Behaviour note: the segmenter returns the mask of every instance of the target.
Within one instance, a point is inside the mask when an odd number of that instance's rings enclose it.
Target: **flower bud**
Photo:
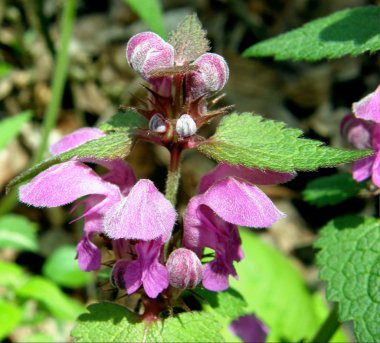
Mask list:
[[[134,35],[129,41],[127,45],[126,52],[127,61],[133,69],[141,75],[145,80],[149,80],[150,76],[149,73],[156,68],[172,67],[174,63],[174,48],[168,43],[164,41],[161,37],[154,33],[150,32],[145,32]]]
[[[354,115],[350,114],[344,117],[341,123],[341,133],[344,138],[353,146],[358,149],[370,149],[372,146],[372,128],[373,124],[367,121],[356,118]]]
[[[192,251],[188,249],[184,248],[180,248],[173,251],[170,255],[167,261],[166,265],[169,275],[169,284],[175,288],[182,289],[193,289],[200,283],[202,279],[202,275],[203,271],[201,263],[197,255]]]
[[[167,132],[166,131],[166,125],[163,117],[159,113],[155,113],[151,118],[149,122],[149,129],[154,132],[161,133]]]
[[[197,71],[190,74],[187,83],[187,94],[194,100],[207,93],[219,91],[224,87],[229,77],[229,68],[224,58],[217,54],[211,53],[207,53],[202,55],[192,63],[200,68]]]
[[[122,260],[118,260],[113,267],[110,276],[110,284],[119,289],[125,289],[125,282],[124,277],[127,266],[129,262],[129,261]]]
[[[176,125],[176,130],[177,134],[181,137],[187,137],[191,136],[195,134],[197,130],[196,124],[195,122],[190,115],[186,114],[184,114],[177,120]]]

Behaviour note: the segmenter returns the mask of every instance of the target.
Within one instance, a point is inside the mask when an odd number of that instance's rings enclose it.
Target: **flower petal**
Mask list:
[[[89,167],[80,162],[72,161],[67,162],[55,165],[47,169],[35,177],[27,184],[20,187],[20,201],[32,205],[39,207],[55,207],[68,204],[81,197],[91,194],[98,194],[106,196],[111,194],[114,195],[118,193],[117,187],[105,181],[100,177]]]
[[[145,274],[143,281],[143,286],[146,293],[150,298],[156,298],[158,295],[160,293],[169,286],[169,277],[167,269],[161,264],[156,260],[151,265],[149,269]]]
[[[125,286],[128,294],[131,294],[137,291],[142,284],[142,277],[143,273],[142,268],[142,263],[138,260],[131,262],[127,265],[125,274],[124,276]]]
[[[380,152],[378,152],[375,156],[374,162],[372,168],[372,180],[375,185],[379,188],[380,188]]]
[[[250,184],[244,182],[240,180],[229,177],[215,183],[209,188],[207,192],[202,195],[201,203],[209,207],[220,217],[227,222],[237,225],[252,227],[269,227],[279,219],[283,218],[285,215],[277,209],[269,198],[258,188]]]
[[[218,291],[223,291],[229,288],[229,273],[223,268],[219,268],[222,266],[215,259],[212,263],[208,263],[204,266],[203,275],[203,279],[202,283],[205,288],[211,291],[220,292]]]
[[[217,181],[230,176],[237,177],[245,180],[253,184],[266,185],[274,184],[283,183],[287,182],[293,179],[296,175],[296,173],[283,173],[277,172],[244,167],[245,166],[230,165],[225,163],[221,163],[209,173],[202,177],[199,186],[199,193],[204,193],[211,185]]]
[[[170,44],[166,42],[158,35],[152,32],[142,32],[132,37],[127,44],[126,53],[127,60],[131,67],[137,72],[147,81],[150,77],[149,73],[153,70],[157,68],[172,67],[174,63],[174,48]]]
[[[77,246],[77,254],[78,264],[81,270],[88,272],[89,271],[94,271],[99,269],[101,264],[101,254],[97,246],[91,242],[89,238],[85,235],[80,241]]]
[[[157,189],[150,180],[142,179],[132,188],[128,196],[121,201],[109,209],[105,216],[104,223],[105,231],[110,238],[115,239],[123,238],[126,239],[140,239],[146,241],[155,239],[163,236],[165,240],[169,238],[176,219],[176,214],[175,210],[169,201]]]
[[[357,117],[362,119],[369,120],[373,121],[380,124],[380,86],[378,86],[376,90],[365,97],[359,101],[353,104],[353,110],[356,116]]]
[[[373,163],[374,163],[374,156],[369,156],[364,158],[363,158],[354,162],[352,168],[353,175],[353,179],[359,182],[363,181],[367,179],[371,176]]]
[[[82,128],[75,131],[65,136],[59,141],[50,147],[50,152],[54,155],[62,153],[75,148],[80,145],[92,140],[105,136],[105,133],[99,129],[95,128]]]

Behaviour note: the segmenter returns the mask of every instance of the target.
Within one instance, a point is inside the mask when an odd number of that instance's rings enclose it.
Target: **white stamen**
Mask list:
[[[176,131],[179,136],[183,137],[187,137],[191,136],[195,134],[197,130],[196,124],[195,122],[190,115],[186,114],[184,114],[177,120],[176,125]]]

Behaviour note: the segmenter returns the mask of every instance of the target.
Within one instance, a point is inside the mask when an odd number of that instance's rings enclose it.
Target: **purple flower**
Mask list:
[[[166,263],[166,267],[168,271],[169,275],[169,282],[172,287],[179,289],[193,289],[201,282],[203,273],[202,268],[201,262],[196,254],[191,250],[184,248],[180,248],[173,251],[170,255]]]
[[[174,57],[175,53],[174,48],[157,35],[151,32],[143,32],[132,37],[127,44],[126,55],[128,63],[139,75],[153,86],[153,90],[163,96],[168,97],[171,95],[171,77],[165,76],[156,77],[153,73],[175,67],[177,62],[177,66],[188,65],[197,66],[198,70],[185,74],[186,96],[191,100],[195,100],[200,97],[221,90],[225,85],[229,77],[229,69],[227,64],[223,57],[214,53],[206,53],[198,57],[195,61],[175,61]]]
[[[183,245],[200,255],[203,248],[207,247],[215,250],[215,259],[204,266],[203,283],[204,287],[213,291],[221,291],[227,289],[229,285],[228,279],[229,275],[238,278],[232,262],[239,261],[243,258],[239,233],[236,225],[252,227],[268,227],[284,216],[264,193],[250,182],[256,177],[258,183],[266,183],[284,182],[293,178],[295,174],[289,174],[270,172],[264,178],[265,172],[257,170],[221,164],[210,173],[202,178],[199,189],[201,194],[191,199],[185,213],[184,220],[184,228]]]
[[[359,101],[353,104],[353,111],[356,117],[364,120],[368,120],[372,121],[376,123],[380,123],[380,84],[376,90],[365,97]]]
[[[124,276],[125,283],[128,294],[131,294],[138,290],[142,284],[147,295],[152,298],[156,298],[161,292],[169,286],[169,278],[167,269],[160,262],[162,248],[164,243],[162,239],[156,239],[158,240],[142,241],[136,244],[137,259],[127,264]]]
[[[343,136],[357,149],[374,149],[374,155],[366,157],[354,162],[352,167],[353,177],[356,181],[360,182],[372,177],[372,181],[376,186],[380,188],[380,124],[370,121],[359,119],[352,114],[349,114],[343,118],[341,125],[341,131]]]
[[[232,333],[241,338],[243,342],[248,343],[261,343],[265,342],[268,334],[268,329],[255,315],[251,314],[252,315],[244,315],[233,321],[229,327]]]

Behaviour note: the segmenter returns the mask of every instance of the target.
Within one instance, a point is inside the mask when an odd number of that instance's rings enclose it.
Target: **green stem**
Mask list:
[[[171,156],[166,183],[166,187],[165,196],[172,204],[174,206],[176,205],[178,188],[179,187],[180,173],[180,165],[181,149],[175,144],[171,150]]]
[[[61,40],[58,54],[56,60],[52,86],[52,97],[46,110],[44,118],[42,136],[40,145],[34,156],[32,165],[41,161],[46,150],[48,142],[49,134],[56,124],[63,95],[64,87],[66,79],[69,60],[68,52],[69,42],[73,27],[75,17],[77,0],[66,0],[62,19],[60,24]],[[13,190],[3,200],[0,204],[0,214],[4,214],[10,211],[15,205],[17,201],[17,191]]]
[[[311,341],[311,343],[329,342],[332,337],[335,333],[338,328],[339,328],[340,324],[338,317],[338,307],[337,303],[334,303],[333,307],[330,312],[324,323],[323,323],[314,337]]]
[[[56,67],[54,71],[52,90],[52,98],[47,108],[44,119],[42,136],[39,148],[34,157],[33,162],[37,163],[42,160],[44,154],[48,144],[48,140],[51,130],[55,127],[59,112],[59,110],[62,100],[64,88],[66,80],[69,61],[69,43],[74,23],[76,8],[76,0],[66,0],[64,3],[65,5],[60,27],[61,36],[61,40],[56,61]]]

